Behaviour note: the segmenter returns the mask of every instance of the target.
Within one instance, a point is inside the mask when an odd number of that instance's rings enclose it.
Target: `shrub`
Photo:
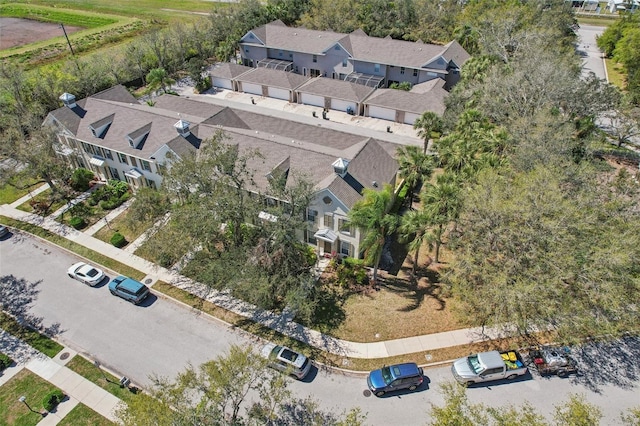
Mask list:
[[[119,248],[123,247],[127,242],[124,236],[117,232],[110,238],[110,243],[116,247]]]
[[[75,216],[70,219],[69,224],[75,229],[81,229],[85,227],[86,223],[84,219],[76,216]]]
[[[161,252],[158,256],[157,260],[159,265],[165,268],[170,268],[174,263],[175,265],[176,261],[173,256],[169,253],[165,252]]]
[[[77,191],[83,192],[87,191],[90,187],[90,181],[94,179],[94,175],[92,171],[83,168],[79,168],[74,171],[70,180],[70,184],[73,189]]]
[[[13,360],[8,356],[2,353],[0,353],[0,372],[9,367],[13,362]]]
[[[57,389],[55,389],[47,394],[44,398],[42,403],[45,410],[50,411],[54,409],[64,398],[65,396],[63,392]]]

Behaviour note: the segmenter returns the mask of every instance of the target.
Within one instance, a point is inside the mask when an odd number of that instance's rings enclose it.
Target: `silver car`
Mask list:
[[[68,270],[68,275],[72,278],[80,281],[90,286],[95,286],[101,282],[104,279],[105,275],[102,270],[96,268],[83,262],[78,262],[70,267]]]
[[[261,354],[264,358],[268,359],[270,367],[294,376],[301,381],[309,372],[311,367],[311,362],[307,357],[292,350],[286,347],[274,344],[275,343],[268,343],[262,349]]]

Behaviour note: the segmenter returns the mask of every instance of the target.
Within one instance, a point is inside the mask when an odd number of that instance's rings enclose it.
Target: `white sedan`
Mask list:
[[[70,278],[76,279],[90,286],[94,286],[100,283],[104,279],[105,275],[102,270],[95,268],[92,266],[82,262],[80,262],[71,266],[68,270],[68,274]]]

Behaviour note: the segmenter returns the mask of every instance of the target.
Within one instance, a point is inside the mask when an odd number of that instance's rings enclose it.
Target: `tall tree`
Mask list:
[[[434,132],[442,132],[443,123],[440,117],[436,114],[426,110],[414,123],[413,128],[417,130],[417,134],[423,141],[423,153],[426,154],[432,137]]]
[[[420,150],[417,146],[408,145],[397,148],[396,157],[398,161],[400,174],[405,180],[405,184],[408,185],[409,191],[408,196],[410,209],[412,208],[415,191],[422,183],[430,178],[433,171],[433,161],[431,156],[426,154]]]
[[[357,227],[364,236],[362,240],[361,247],[364,251],[366,261],[373,266],[373,273],[372,280],[374,284],[377,283],[379,263],[383,252],[386,238],[392,234],[396,229],[398,225],[398,217],[391,210],[394,204],[395,199],[392,185],[386,184],[383,189],[378,191],[373,189],[365,188],[363,191],[363,198],[355,204],[348,214],[348,218],[352,226]]]
[[[414,256],[412,264],[412,272],[415,277],[417,265],[418,266],[420,250],[425,243],[429,241],[428,229],[431,224],[430,219],[421,208],[420,210],[411,210],[402,215],[400,224],[398,229],[401,241],[408,242],[409,251],[414,253]]]

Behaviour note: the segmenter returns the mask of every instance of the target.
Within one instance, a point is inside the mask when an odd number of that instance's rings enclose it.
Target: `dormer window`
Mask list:
[[[89,129],[94,137],[99,138],[103,138],[107,131],[109,127],[112,123],[115,116],[115,113],[110,115],[92,123],[89,125]]]
[[[337,159],[332,165],[334,169],[334,172],[342,177],[346,175],[348,167],[349,162],[350,161],[342,158]]]
[[[152,123],[148,123],[148,124],[126,135],[126,138],[130,146],[135,149],[142,149],[144,142],[148,136],[151,128]]]

